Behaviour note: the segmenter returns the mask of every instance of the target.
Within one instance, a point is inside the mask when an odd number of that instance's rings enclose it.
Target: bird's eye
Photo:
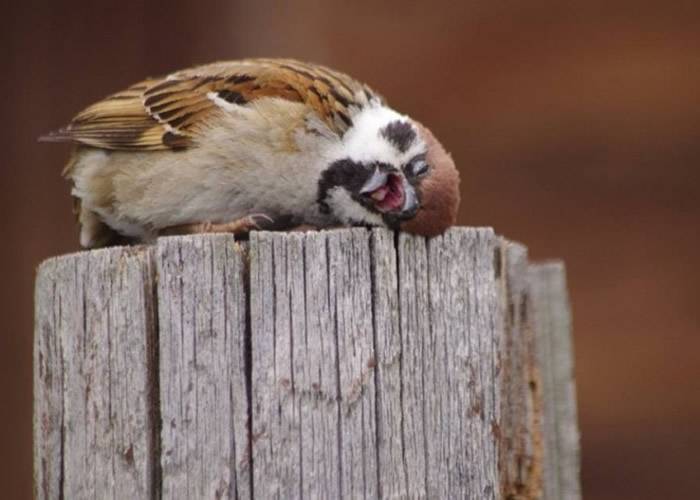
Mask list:
[[[424,176],[428,172],[430,167],[427,162],[423,159],[417,159],[412,162],[409,167],[410,171],[413,176],[418,177]]]

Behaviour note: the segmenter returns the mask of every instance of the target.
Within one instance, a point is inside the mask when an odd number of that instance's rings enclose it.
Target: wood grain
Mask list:
[[[379,481],[382,495],[386,497],[405,495],[410,491],[424,492],[424,474],[410,477],[404,460],[405,436],[402,425],[403,402],[402,397],[402,376],[401,372],[402,350],[398,285],[398,259],[394,245],[394,236],[391,232],[375,228],[372,235],[373,302],[375,357],[375,377],[377,408],[377,457]]]
[[[489,228],[455,228],[430,239],[378,229],[359,228],[305,233],[253,232],[245,245],[224,234],[161,238],[154,247],[116,248],[50,259],[37,272],[35,351],[35,465],[37,498],[129,497],[134,498],[464,498],[483,499],[580,498],[578,475],[579,460],[570,324],[563,268],[560,264],[530,265],[525,247],[500,238]]]
[[[498,241],[491,229],[469,229],[457,228],[428,241],[428,270],[429,304],[431,331],[424,354],[430,368],[425,371],[427,417],[427,434],[430,438],[428,450],[430,497],[451,498],[495,498],[499,495],[498,472],[498,434],[495,430],[498,424],[497,377],[498,354],[495,333],[501,324],[493,256]]]
[[[295,234],[288,237],[274,233],[255,233],[250,240],[251,270],[251,295],[252,375],[254,436],[255,492],[260,496],[285,498],[309,496],[321,498],[377,496],[378,487],[376,474],[373,341],[369,234],[364,230]]]
[[[38,498],[143,498],[152,496],[157,487],[154,480],[154,423],[151,408],[153,392],[153,338],[154,332],[152,251],[145,249],[115,248],[51,259],[42,265],[38,273],[35,346],[35,493]]]
[[[246,387],[246,303],[244,257],[242,250],[229,235],[212,235],[204,238],[193,236],[160,239],[157,246],[159,345],[159,399],[161,427],[162,498],[246,498],[250,496],[247,420],[248,406]]]
[[[537,340],[538,363],[542,374],[544,442],[544,467],[545,481],[544,500],[579,500],[581,496],[580,483],[580,438],[577,423],[577,412],[573,360],[573,348],[571,330],[571,318],[564,267],[561,262],[550,262],[531,266],[529,274],[531,294],[534,306],[534,324]]]
[[[532,303],[529,286],[529,264],[527,250],[523,245],[501,240],[498,255],[502,277],[502,306],[504,323],[502,333],[499,337],[501,358],[501,388],[499,392],[501,400],[500,444],[502,484],[502,493],[505,498],[539,498],[542,493],[542,396],[535,349],[536,345],[531,316]]]

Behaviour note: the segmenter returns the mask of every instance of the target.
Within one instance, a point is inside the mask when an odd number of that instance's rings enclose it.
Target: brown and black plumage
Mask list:
[[[382,98],[366,85],[339,72],[321,66],[284,59],[254,59],[209,64],[142,81],[83,110],[66,127],[42,138],[49,141],[69,141],[78,145],[65,173],[74,183],[73,193],[80,201],[81,243],[85,246],[100,246],[116,235],[143,241],[165,232],[196,230],[246,230],[262,220],[323,227],[342,224],[385,225],[394,227],[414,217],[420,208],[421,185],[434,169],[425,161],[430,152],[421,128],[409,118],[387,107]],[[439,160],[456,172],[448,154]],[[433,226],[446,228],[446,223],[435,220]],[[440,186],[454,194],[456,186]]]
[[[208,97],[212,92],[231,104],[244,105],[262,98],[278,98],[293,102],[303,103],[318,114],[331,129],[341,134],[351,125],[351,108],[364,106],[372,99],[381,101],[380,97],[367,86],[341,73],[316,65],[305,64],[292,60],[277,60],[258,59],[215,63],[177,72],[165,77],[147,79],[90,106],[78,114],[68,126],[43,138],[48,141],[72,141],[100,148],[118,150],[165,150],[191,146],[196,140],[197,134],[223,110]]]

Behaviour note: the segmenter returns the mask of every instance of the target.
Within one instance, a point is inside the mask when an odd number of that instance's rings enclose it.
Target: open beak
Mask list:
[[[397,215],[403,218],[413,217],[418,208],[417,199],[413,187],[408,184],[404,177],[397,173],[393,172],[386,172],[376,169],[371,177],[360,190],[361,194],[369,198],[379,212]]]
[[[360,190],[360,193],[364,195],[370,195],[371,193],[385,185],[387,183],[388,173],[377,168],[376,167],[371,177]]]

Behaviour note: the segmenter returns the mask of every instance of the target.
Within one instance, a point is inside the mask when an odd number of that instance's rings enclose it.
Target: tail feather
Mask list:
[[[58,129],[60,130],[53,131],[38,137],[38,142],[56,143],[67,142],[75,142],[75,138],[69,129]]]

